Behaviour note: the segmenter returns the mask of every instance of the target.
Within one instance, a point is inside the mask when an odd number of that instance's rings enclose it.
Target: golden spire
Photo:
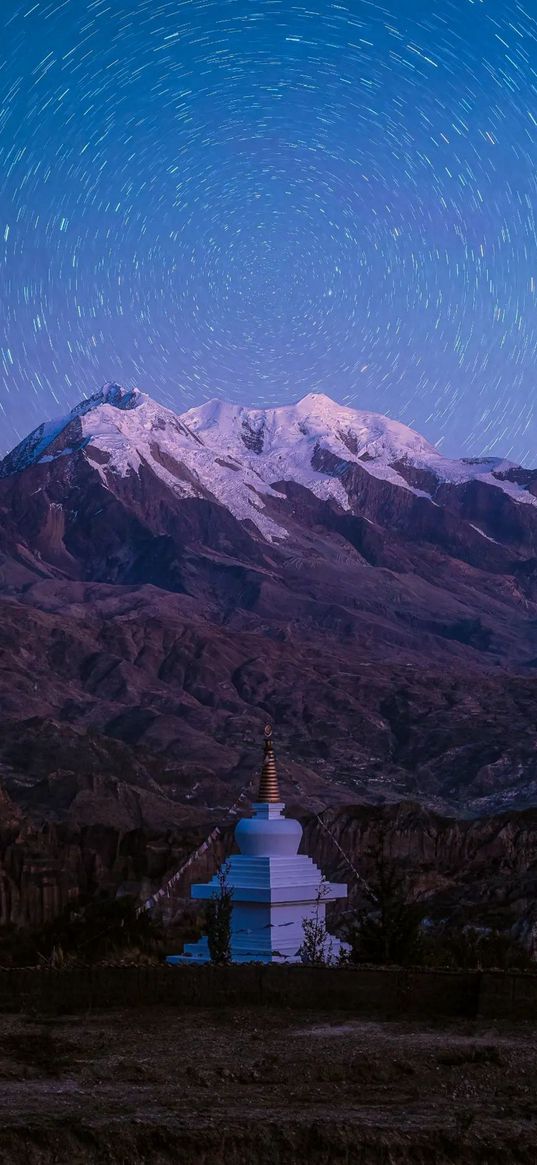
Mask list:
[[[272,743],[272,728],[270,724],[266,724],[265,729],[264,760],[260,780],[257,801],[260,803],[280,803],[280,798],[276,766]]]

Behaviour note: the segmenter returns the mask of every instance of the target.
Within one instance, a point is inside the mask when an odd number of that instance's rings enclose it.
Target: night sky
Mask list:
[[[449,454],[492,451],[537,465],[537,233],[537,23],[529,0],[402,0],[296,4],[272,0],[0,0],[0,240],[2,303],[0,323],[0,450],[4,451],[41,420],[60,414],[108,379],[137,385],[179,412],[214,395],[249,405],[286,403],[320,390],[350,405],[388,413],[417,428]]]

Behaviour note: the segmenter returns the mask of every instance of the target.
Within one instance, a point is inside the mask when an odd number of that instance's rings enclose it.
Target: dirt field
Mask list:
[[[97,1162],[135,1165],[139,1162],[212,1165],[343,1162],[364,1165],[504,1165],[537,1163],[537,1050],[533,1028],[490,1027],[469,1023],[438,1027],[353,1020],[347,1015],[255,1010],[204,1011],[149,1009],[58,1018],[0,1016],[0,1162],[33,1165]]]

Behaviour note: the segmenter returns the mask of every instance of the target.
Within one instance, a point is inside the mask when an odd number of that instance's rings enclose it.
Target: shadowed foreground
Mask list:
[[[52,1018],[0,1015],[0,1162],[36,1165],[91,1162],[152,1163],[190,1162],[201,1165],[312,1162],[352,1162],[361,1165],[466,1165],[472,1163],[533,1165],[537,1157],[537,1111],[533,1085],[537,1069],[537,1052],[532,1028],[461,1021],[440,1026],[368,1022],[337,1013],[302,1013],[254,1009],[186,1010],[153,1009]]]

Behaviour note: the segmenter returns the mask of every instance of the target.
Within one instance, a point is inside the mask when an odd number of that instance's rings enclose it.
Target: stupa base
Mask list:
[[[241,943],[239,947],[231,947],[231,964],[257,963],[267,964],[299,964],[304,961],[297,949],[261,949],[253,944],[249,947],[246,943]],[[211,963],[207,937],[195,943],[186,944],[183,953],[178,955],[170,955],[166,957],[166,963],[171,966],[188,965],[199,965]],[[350,951],[349,945],[329,935],[327,940],[322,962],[329,964],[336,963]]]

